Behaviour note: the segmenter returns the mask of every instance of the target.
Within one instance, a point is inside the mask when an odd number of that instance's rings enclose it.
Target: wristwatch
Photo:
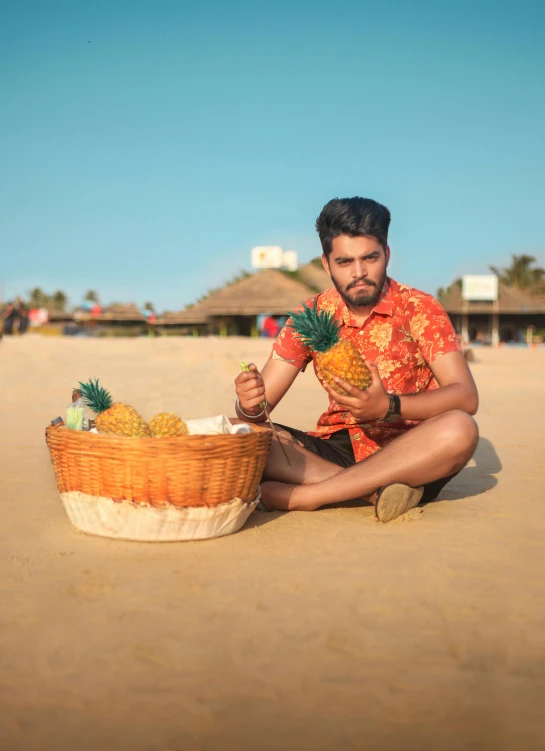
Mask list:
[[[392,422],[397,421],[401,419],[401,410],[400,397],[396,394],[388,394],[389,400],[389,405],[386,415],[380,420],[383,422]]]

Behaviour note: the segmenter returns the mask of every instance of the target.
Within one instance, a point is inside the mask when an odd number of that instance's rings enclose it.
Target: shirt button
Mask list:
[[[364,331],[362,330],[360,330],[359,333],[360,336],[364,334]]]

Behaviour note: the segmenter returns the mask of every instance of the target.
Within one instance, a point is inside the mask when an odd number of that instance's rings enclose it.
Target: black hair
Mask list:
[[[319,235],[324,255],[329,258],[332,247],[332,241],[336,236],[345,235],[352,237],[363,236],[371,236],[376,238],[382,246],[386,248],[391,215],[387,207],[373,200],[359,197],[338,199],[334,198],[325,205],[316,221],[316,229]]]

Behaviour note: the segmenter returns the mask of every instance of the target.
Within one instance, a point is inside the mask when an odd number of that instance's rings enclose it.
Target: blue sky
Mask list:
[[[392,276],[432,293],[463,273],[486,273],[490,264],[505,265],[513,253],[531,253],[545,266],[545,50],[545,2],[417,2],[296,2],[207,2],[112,0],[101,2],[2,0],[0,7],[0,83],[3,107],[0,122],[0,283],[7,298],[39,285],[49,292],[62,287],[76,304],[86,289],[97,288],[104,300],[154,301],[159,309],[178,309],[250,265],[251,246],[273,244],[297,250],[302,262],[321,252],[313,224],[322,206],[331,197],[361,195],[384,202],[391,210]]]

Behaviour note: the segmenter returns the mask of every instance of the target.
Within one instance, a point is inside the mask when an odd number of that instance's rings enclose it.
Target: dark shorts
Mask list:
[[[332,463],[345,468],[352,466],[356,463],[353,450],[352,443],[348,429],[342,429],[332,434],[330,438],[325,439],[309,435],[303,431],[283,425],[277,423],[277,427],[287,431],[306,449]],[[435,499],[446,484],[457,475],[453,475],[425,484],[421,503],[426,503]]]

